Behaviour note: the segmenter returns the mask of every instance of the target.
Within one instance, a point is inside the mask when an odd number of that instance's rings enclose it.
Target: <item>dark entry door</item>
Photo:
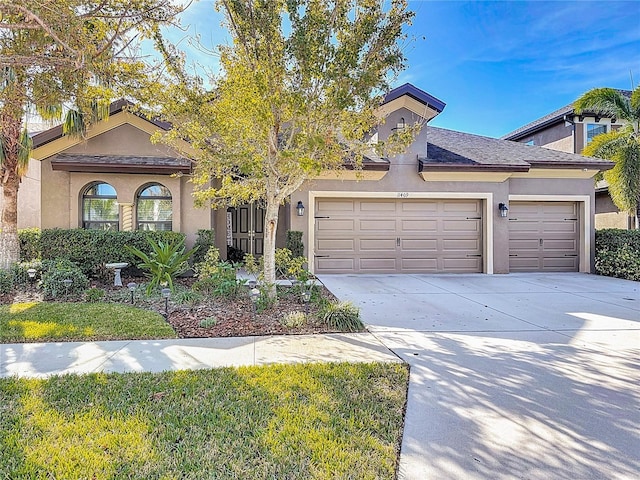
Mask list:
[[[256,203],[251,203],[236,207],[232,207],[227,210],[231,213],[232,225],[232,246],[237,249],[241,250],[245,253],[249,253],[259,256],[263,255],[264,227],[265,210]]]

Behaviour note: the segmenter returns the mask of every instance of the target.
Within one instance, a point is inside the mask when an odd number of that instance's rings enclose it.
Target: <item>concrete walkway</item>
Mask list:
[[[477,479],[517,479],[538,480],[561,479],[640,479],[640,283],[584,274],[512,274],[508,275],[398,275],[322,276],[321,280],[333,293],[358,305],[371,333],[411,365],[410,387],[400,463],[400,480]]]
[[[44,377],[62,373],[156,371],[293,362],[326,361],[406,361],[412,366],[399,475],[401,480],[462,479],[468,480],[630,479],[640,478],[640,296],[638,283],[583,274],[513,275],[401,275],[321,276],[322,282],[338,297],[358,304],[371,333],[300,336],[250,337],[243,338],[0,345],[0,376]]]
[[[351,334],[268,336],[196,339],[84,342],[0,344],[0,377],[13,376],[39,378],[60,374],[80,374],[98,372],[154,372],[234,366],[264,365],[278,363],[325,362],[337,361],[358,362],[391,361],[396,362],[402,361],[370,333]]]

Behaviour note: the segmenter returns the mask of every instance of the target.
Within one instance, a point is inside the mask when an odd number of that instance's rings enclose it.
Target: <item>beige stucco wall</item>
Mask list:
[[[187,246],[193,245],[198,229],[210,229],[212,218],[209,208],[195,208],[192,195],[193,188],[188,176],[154,175],[143,174],[89,173],[55,171],[51,168],[51,157],[39,162],[43,180],[40,187],[41,201],[41,228],[77,228],[82,227],[81,198],[87,186],[95,182],[104,182],[113,186],[117,193],[117,200],[120,205],[120,228],[123,229],[123,208],[127,205],[133,205],[133,221],[136,226],[135,207],[136,196],[142,188],[152,183],[158,183],[168,188],[172,196],[173,212],[172,225],[174,231],[181,231],[187,235]],[[150,141],[150,135],[134,126],[125,124],[68,149],[61,153],[101,155],[170,156],[171,152],[164,145],[153,145]]]
[[[31,159],[26,173],[23,177],[18,192],[18,229],[40,227],[40,210],[41,196],[40,192],[41,176],[41,167],[40,162]],[[0,211],[3,206],[3,196],[0,189]]]
[[[295,205],[300,199],[308,207],[312,205],[315,198],[320,197],[327,192],[344,192],[351,196],[357,196],[359,191],[365,196],[384,196],[388,198],[399,198],[401,193],[406,198],[458,198],[462,196],[481,199],[484,206],[484,248],[490,248],[485,257],[485,273],[507,273],[509,269],[509,241],[508,218],[501,218],[498,213],[498,203],[508,203],[510,196],[536,196],[540,200],[574,200],[581,203],[583,215],[592,216],[595,207],[593,182],[592,178],[509,178],[503,181],[496,181],[492,174],[480,173],[467,175],[464,181],[430,181],[429,173],[425,175],[426,181],[418,175],[418,156],[424,156],[427,137],[424,129],[406,153],[390,158],[389,172],[381,180],[310,180],[291,197],[291,205]],[[311,263],[313,258],[313,246],[310,241],[310,230],[314,228],[313,219],[308,216],[298,217],[292,207],[289,216],[292,230],[303,230],[303,241]],[[592,218],[580,218],[584,228],[581,251],[589,250],[588,258],[581,269],[588,271],[593,263],[593,237]],[[380,138],[384,138],[395,125],[398,118],[411,116],[409,112],[398,111],[391,115],[380,132]],[[548,175],[558,175],[552,170]]]
[[[130,124],[124,124],[90,139],[87,141],[74,146],[64,151],[64,153],[73,154],[100,155],[125,155],[148,156],[174,156],[168,147],[163,144],[152,144],[148,133],[141,130]]]

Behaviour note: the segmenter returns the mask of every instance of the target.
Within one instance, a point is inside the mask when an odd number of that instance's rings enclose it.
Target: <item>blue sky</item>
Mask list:
[[[640,1],[496,1],[490,2],[436,1],[410,1],[410,9],[416,13],[412,26],[408,27],[405,54],[408,59],[408,67],[395,82],[396,87],[408,81],[447,103],[444,111],[429,124],[436,126],[494,137],[499,137],[527,123],[570,103],[587,90],[605,86],[624,89],[631,89],[631,72],[636,86],[640,83]],[[190,60],[215,68],[216,58],[189,45],[188,35],[199,35],[202,43],[210,47],[225,41],[225,33],[220,26],[220,17],[214,12],[212,0],[202,0],[191,5],[181,19],[188,32],[174,32],[170,37],[185,49]]]

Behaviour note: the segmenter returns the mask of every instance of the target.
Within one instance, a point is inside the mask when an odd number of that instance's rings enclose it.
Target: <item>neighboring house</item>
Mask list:
[[[504,135],[501,139],[508,140],[570,153],[581,153],[584,148],[596,135],[614,130],[623,125],[618,119],[587,112],[577,116],[574,110],[573,104],[569,104],[547,115]],[[595,214],[595,229],[618,228],[626,229],[633,228],[634,217],[620,211],[611,200],[606,182],[600,182],[595,188],[596,201]],[[632,91],[620,90],[623,94],[630,97]]]
[[[503,273],[519,271],[592,271],[593,259],[595,193],[593,187],[593,175],[612,166],[612,162],[511,142],[425,126],[405,153],[388,159],[370,158],[365,160],[362,171],[344,170],[325,173],[307,183],[282,207],[276,244],[283,247],[286,230],[301,230],[310,269],[316,273]],[[164,146],[150,143],[150,134],[169,125],[151,121],[126,111],[124,102],[114,103],[110,117],[90,129],[84,141],[65,137],[55,128],[35,136],[31,180],[20,188],[20,227],[65,228],[171,229],[184,232],[192,244],[198,229],[215,229],[216,243],[224,255],[228,243],[247,252],[261,253],[263,212],[257,204],[233,209],[194,208],[190,179],[191,163]],[[388,93],[380,112],[387,119],[376,134],[383,141],[393,130],[417,121],[426,122],[440,113],[446,104],[408,83]]]

